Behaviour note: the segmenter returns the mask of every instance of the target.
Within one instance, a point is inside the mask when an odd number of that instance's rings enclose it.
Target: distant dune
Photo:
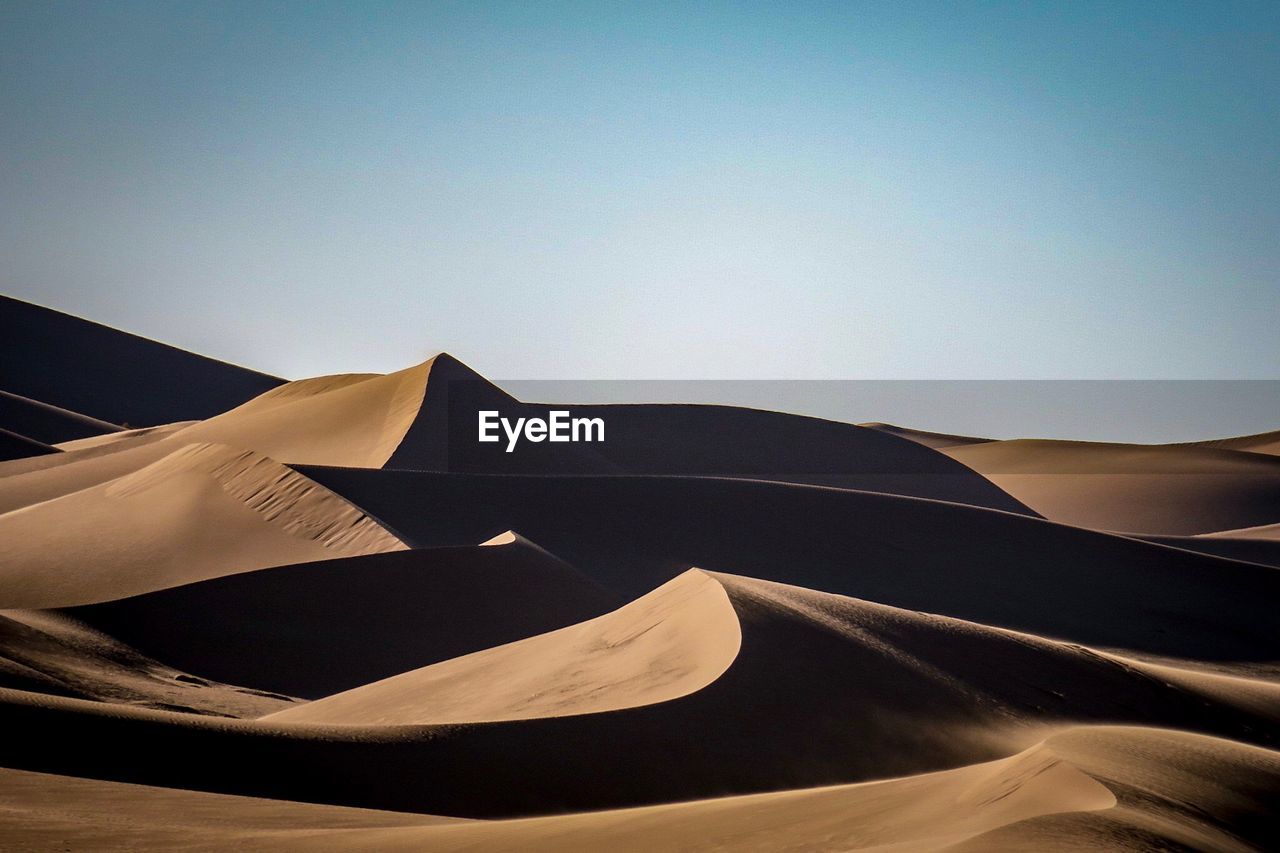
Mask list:
[[[1280,433],[1170,445],[984,439],[877,423],[854,425],[754,409],[697,405],[582,405],[517,400],[447,353],[391,374],[340,374],[288,382],[11,299],[0,306],[0,727],[0,848],[25,850],[640,851],[670,850],[1019,851],[1271,850],[1280,796]],[[604,442],[478,443],[477,411],[541,418],[554,408],[605,421]]]
[[[1280,458],[1267,454],[1189,445],[1146,446],[1038,440],[997,441],[945,448],[944,452],[978,472],[1047,518],[1078,526],[1145,534],[1190,535],[1267,523],[1280,516]]]

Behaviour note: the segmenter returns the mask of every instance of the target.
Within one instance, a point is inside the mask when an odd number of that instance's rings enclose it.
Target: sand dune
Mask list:
[[[1158,544],[1226,558],[1276,567],[1280,567],[1280,538],[1226,535],[1236,531],[1229,531],[1222,534],[1204,534],[1193,536],[1142,536],[1138,538]],[[1247,529],[1264,533],[1270,530],[1271,526]]]
[[[188,445],[151,465],[110,482],[0,516],[0,606],[8,608],[50,608],[103,601],[254,568],[403,549],[404,544],[354,506],[306,478],[258,454],[217,445]],[[59,567],[76,566],[74,574]]]
[[[1280,593],[1280,576],[1274,570],[1006,513],[905,497],[783,484],[703,478],[651,477],[508,477],[306,468],[305,473],[380,518],[416,547],[475,541],[499,525],[511,525],[600,582],[630,596],[642,594],[691,566],[750,575],[1103,647],[1205,660],[1274,663],[1280,639],[1272,604]]]
[[[69,410],[0,390],[0,427],[49,444],[118,432],[123,429],[117,425],[86,416]]]
[[[617,710],[562,716],[553,701],[532,710],[549,716],[491,722],[455,721],[446,725],[330,726],[290,719],[309,706],[258,721],[220,720],[0,690],[0,723],[19,727],[41,718],[53,724],[56,739],[34,737],[0,744],[4,765],[196,789],[332,803],[465,816],[506,816],[629,805],[867,780],[940,770],[1008,756],[1038,743],[1053,726],[1116,721],[1197,731],[1273,747],[1280,715],[1280,686],[1150,665],[1026,635],[751,579],[694,573],[673,583],[674,591],[696,579],[702,591],[671,602],[702,614],[710,579],[724,589],[741,629],[741,647],[721,675],[685,696]],[[511,697],[498,710],[510,710],[520,691],[508,684],[510,646],[491,670],[479,667],[470,700],[455,686],[449,711],[484,708],[484,694],[494,689]],[[673,630],[663,666],[636,669],[638,680],[660,686],[688,655],[706,648],[702,632]],[[540,690],[563,691],[577,683],[573,665],[550,666]],[[396,715],[440,701],[428,692],[402,692]],[[655,694],[613,682],[605,689],[648,703]],[[659,624],[679,624],[681,614],[670,611]],[[575,655],[591,645],[575,642],[567,645]]]
[[[447,661],[272,715],[270,720],[349,725],[412,725],[509,720],[601,712],[662,702],[695,692],[718,678],[736,657],[741,640],[737,618],[723,587],[708,575],[691,571],[613,613],[547,634]]]
[[[1175,445],[1166,445],[1171,447],[1184,446],[1189,446],[1235,450],[1271,455],[1280,455],[1280,430],[1263,433],[1229,438],[1208,440]]]
[[[1149,446],[1038,440],[995,441],[944,449],[946,454],[979,472],[1047,518],[1079,526],[1143,534],[1190,535],[1276,522],[1280,517],[1280,459],[1264,454],[1185,445]]]
[[[1202,534],[1201,537],[1208,539],[1243,539],[1259,541],[1275,541],[1280,540],[1280,523],[1230,530],[1225,530]]]
[[[992,440],[984,438],[926,431],[908,428],[886,423],[876,422],[871,422],[858,425],[904,438],[937,450],[955,447],[988,442]]]
[[[111,850],[170,843],[192,844],[195,849],[215,849],[232,844],[250,849],[395,850],[606,850],[726,849],[745,844],[764,850],[789,849],[797,836],[816,839],[811,849],[847,850],[892,842],[944,843],[1046,813],[1111,808],[1116,801],[1110,791],[1042,747],[987,764],[906,779],[528,820],[468,821],[327,806],[304,805],[14,771],[0,771],[0,792],[19,815],[13,837],[37,844],[58,839],[83,839]],[[112,814],[130,817],[104,834],[101,823]]]
[[[0,461],[8,461],[59,453],[58,448],[5,429],[0,429]]]
[[[0,295],[0,389],[118,425],[144,426],[211,417],[281,383],[281,379],[209,358],[21,300]]]
[[[257,717],[293,704],[291,698],[214,682],[181,671],[148,658],[120,642],[73,619],[53,612],[0,610],[0,686],[127,705],[236,717]]]
[[[252,571],[73,610],[75,616],[107,633],[182,668],[223,681],[314,699],[393,675],[586,620],[613,609],[620,601],[549,553],[515,536],[496,546],[398,551]]]
[[[1220,850],[1260,848],[1270,840],[1268,823],[1278,805],[1273,789],[1280,774],[1280,755],[1227,741],[1161,730],[1115,727],[1068,728],[1015,756],[964,768],[892,780],[524,820],[476,821],[221,795],[10,770],[0,772],[0,791],[10,807],[10,838],[36,848],[59,843],[105,850],[132,850],[180,845],[191,850],[396,850],[543,851],[588,850],[650,851],[659,849],[784,851],[804,838],[806,849],[928,851],[953,850],[1077,850],[1083,847],[1130,850],[1175,846]],[[1180,767],[1176,776],[1162,772],[1171,758]]]
[[[161,442],[162,437],[140,436],[91,447],[0,463],[0,515],[87,489],[135,472],[181,449],[184,445]]]
[[[395,373],[371,377],[366,375],[327,377],[286,384],[235,409],[185,429],[170,440],[186,442],[214,442],[249,448],[285,462],[380,467],[389,459],[420,411],[433,362],[429,361]]]
[[[360,850],[1247,850],[1273,847],[1280,790],[1280,432],[1171,446],[990,440],[878,423],[854,425],[761,410],[699,405],[571,405],[518,401],[447,353],[391,374],[341,374],[287,382],[14,300],[0,300],[0,544],[0,728],[0,847],[17,849]],[[517,452],[475,440],[477,410],[543,418],[552,407],[607,422],[604,443],[524,443]]]

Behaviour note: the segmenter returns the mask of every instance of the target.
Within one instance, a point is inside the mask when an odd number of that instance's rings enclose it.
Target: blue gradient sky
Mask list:
[[[494,378],[1110,378],[1277,378],[1280,360],[1280,3],[502,4],[0,3],[0,291],[284,375],[399,368],[445,348]]]

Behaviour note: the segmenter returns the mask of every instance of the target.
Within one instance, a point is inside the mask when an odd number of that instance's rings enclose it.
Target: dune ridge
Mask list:
[[[205,578],[267,566],[402,549],[408,546],[343,498],[286,467],[259,454],[218,445],[188,445],[135,472],[109,482],[0,515],[0,606],[12,608],[64,607],[123,597]],[[58,569],[66,564],[81,567],[74,575]]]
[[[418,725],[485,722],[600,712],[662,702],[692,693],[713,681],[732,664],[742,640],[738,623],[722,585],[695,569],[612,613],[587,622],[406,673],[264,717],[270,721],[355,725]]]

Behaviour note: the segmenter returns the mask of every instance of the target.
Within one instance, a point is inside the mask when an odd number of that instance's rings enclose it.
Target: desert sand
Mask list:
[[[472,441],[477,407],[538,416],[552,403],[517,400],[447,353],[394,373],[325,376],[289,382],[15,300],[0,301],[0,640],[0,820],[0,848],[23,850],[944,850],[1273,850],[1280,799],[1280,461],[1274,433],[1163,446],[989,439],[720,406],[561,404],[609,424],[604,444],[527,444],[514,453]]]

